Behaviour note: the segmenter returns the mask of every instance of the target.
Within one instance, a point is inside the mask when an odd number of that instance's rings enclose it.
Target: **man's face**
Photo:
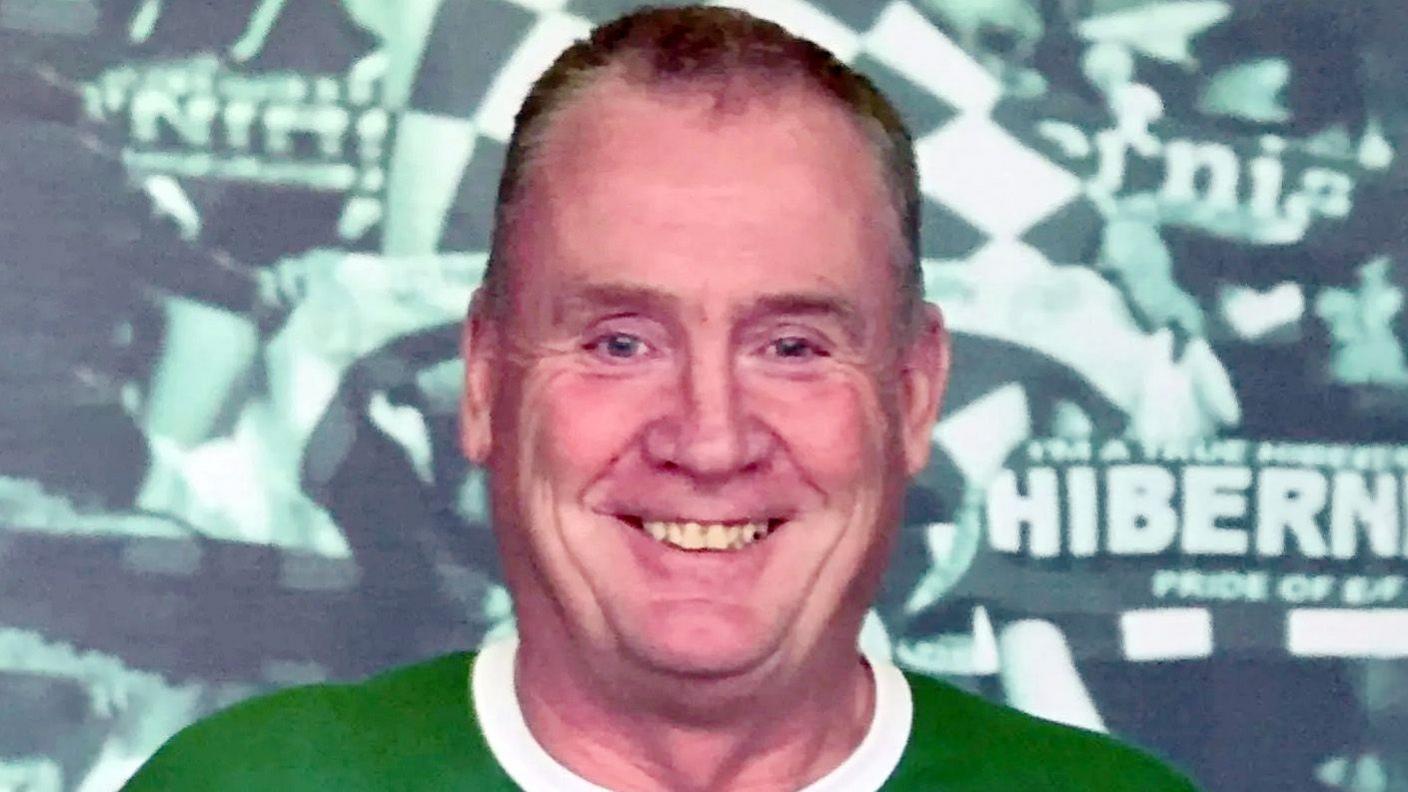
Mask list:
[[[706,97],[655,94],[603,83],[555,118],[525,192],[511,244],[510,306],[499,324],[481,323],[470,336],[466,448],[491,467],[496,522],[523,633],[571,641],[580,657],[624,658],[636,667],[674,674],[722,676],[800,665],[817,652],[851,644],[882,571],[905,480],[923,465],[943,374],[942,329],[929,313],[914,355],[898,354],[894,318],[899,307],[893,261],[898,226],[874,156],[849,118],[819,100],[795,93],[751,102],[742,109],[711,113]]]

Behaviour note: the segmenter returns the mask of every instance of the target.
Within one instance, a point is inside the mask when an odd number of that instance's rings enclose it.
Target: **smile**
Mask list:
[[[721,523],[716,522],[645,520],[639,517],[623,515],[619,518],[640,530],[660,543],[684,550],[703,551],[734,551],[743,549],[769,536],[782,524],[782,519],[762,519],[754,521]]]

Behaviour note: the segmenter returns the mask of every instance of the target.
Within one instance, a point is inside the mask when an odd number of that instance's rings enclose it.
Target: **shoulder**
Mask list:
[[[929,677],[906,672],[913,696],[914,712],[910,743],[895,777],[931,784],[947,778],[955,789],[1040,789],[1055,792],[1096,789],[1112,792],[1192,792],[1196,789],[1188,780],[1151,755],[1104,735],[1051,722],[996,704]]]
[[[123,789],[132,792],[177,789],[205,790],[366,788],[366,781],[407,751],[428,754],[447,741],[466,739],[477,732],[470,727],[466,680],[472,655],[456,654],[393,670],[356,684],[323,684],[293,688],[250,699],[187,727],[164,745]]]

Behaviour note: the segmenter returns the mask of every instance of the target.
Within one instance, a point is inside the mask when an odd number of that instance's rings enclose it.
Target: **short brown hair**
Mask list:
[[[499,186],[490,254],[483,285],[491,310],[504,304],[504,251],[514,203],[520,198],[526,171],[554,114],[609,71],[622,73],[631,84],[653,87],[677,86],[713,92],[720,107],[741,87],[744,91],[781,83],[806,86],[838,102],[858,124],[876,153],[898,217],[902,248],[896,264],[905,319],[911,318],[922,297],[923,286],[918,251],[919,219],[918,182],[911,137],[898,112],[871,82],[817,44],[793,35],[780,26],[738,10],[711,6],[646,7],[595,28],[589,36],[567,48],[535,82],[516,117]]]

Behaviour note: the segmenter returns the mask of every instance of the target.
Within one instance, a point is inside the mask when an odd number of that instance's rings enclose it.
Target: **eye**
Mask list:
[[[583,348],[600,356],[614,360],[628,360],[642,356],[648,349],[647,345],[642,339],[630,334],[619,332],[613,332],[597,337],[585,345]]]
[[[789,336],[772,340],[765,348],[771,356],[782,359],[803,361],[815,358],[828,356],[827,352],[817,344],[806,338],[795,336]]]

